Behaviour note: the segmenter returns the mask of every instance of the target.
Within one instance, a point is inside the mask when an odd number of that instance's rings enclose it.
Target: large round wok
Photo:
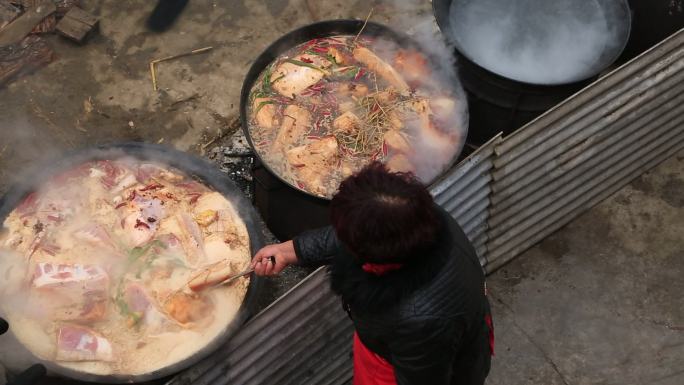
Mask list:
[[[462,38],[457,32],[458,28],[454,23],[450,13],[452,5],[472,2],[472,0],[433,0],[432,4],[435,18],[438,25],[448,42],[454,46],[459,60],[468,61],[467,65],[474,65],[499,76],[504,79],[508,79],[523,84],[532,84],[540,86],[554,86],[577,83],[594,77],[611,65],[621,54],[629,38],[631,26],[631,15],[628,0],[582,0],[588,2],[593,1],[604,16],[608,32],[613,42],[610,46],[604,48],[594,62],[588,64],[585,70],[572,77],[554,81],[537,81],[516,79],[507,77],[477,60],[470,48],[463,45]],[[579,22],[583,20],[562,19],[553,15],[543,15],[536,9],[529,9],[529,11],[515,16],[515,22],[525,25],[531,24],[534,18],[547,18],[556,17],[562,25],[564,21],[573,22]],[[483,23],[488,22],[493,15],[498,15],[497,9],[491,9],[491,14],[485,13],[470,16],[479,20]],[[490,0],[490,4],[510,4],[509,0]],[[499,32],[492,28],[488,34],[495,35]],[[503,28],[500,24],[492,23],[493,28]],[[531,5],[528,2],[521,5]],[[541,2],[547,0],[537,0]]]
[[[116,158],[122,156],[130,156],[143,160],[156,161],[176,168],[221,193],[232,202],[246,226],[250,239],[250,249],[252,253],[263,245],[258,216],[249,202],[240,191],[227,177],[209,163],[191,155],[164,146],[140,143],[124,143],[87,148],[63,155],[60,159],[45,163],[19,177],[17,182],[0,200],[0,223],[21,202],[23,198],[51,176],[75,166],[91,160],[103,160]],[[230,324],[226,325],[222,333],[196,353],[186,359],[152,372],[135,375],[116,374],[112,375],[97,375],[68,369],[54,362],[40,360],[35,357],[35,362],[43,363],[51,373],[79,380],[109,383],[124,383],[148,381],[166,376],[187,368],[213,352],[233,335],[253,312],[257,294],[261,285],[261,280],[252,274],[245,298],[236,316]]]
[[[383,25],[369,21],[364,25],[364,20],[340,19],[317,22],[289,32],[274,42],[261,53],[252,64],[244,80],[241,92],[240,105],[240,111],[241,123],[244,134],[250,146],[255,148],[248,125],[248,118],[249,96],[255,82],[261,73],[279,56],[290,49],[309,40],[336,35],[357,35],[363,26],[362,35],[391,39],[402,46],[416,49],[427,57],[432,58],[417,42],[408,36],[397,32]],[[442,60],[429,60],[433,70],[445,74],[449,74],[454,83],[444,87],[453,90],[455,96],[459,97],[459,103],[466,103],[465,95],[452,68],[441,67]],[[276,172],[272,168],[267,162],[263,160],[259,153],[254,150],[256,156],[268,171],[286,185],[314,199],[325,201],[330,199],[320,197],[305,190],[289,182]],[[450,162],[444,165],[445,170],[452,166],[458,158],[465,142],[464,140],[458,144],[459,146]],[[464,130],[461,134],[466,138],[468,121],[466,106],[460,123]],[[437,175],[429,184],[438,179],[441,175]]]

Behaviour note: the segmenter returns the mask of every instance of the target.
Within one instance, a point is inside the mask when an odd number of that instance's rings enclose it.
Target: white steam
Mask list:
[[[452,36],[457,42],[461,51],[479,65],[493,72],[515,80],[537,84],[556,84],[582,80],[595,74],[603,65],[603,54],[616,48],[621,42],[615,31],[611,29],[602,8],[596,0],[466,0],[452,2],[449,16]]]

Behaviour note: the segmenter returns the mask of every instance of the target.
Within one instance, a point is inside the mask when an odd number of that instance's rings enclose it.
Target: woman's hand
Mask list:
[[[255,274],[261,276],[266,276],[277,275],[288,266],[297,262],[297,257],[295,253],[293,241],[289,241],[277,244],[268,245],[259,250],[253,258],[251,265],[254,269]]]

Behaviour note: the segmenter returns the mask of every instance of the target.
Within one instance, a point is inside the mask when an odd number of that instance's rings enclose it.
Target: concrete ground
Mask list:
[[[493,307],[497,344],[489,385],[543,384],[548,385],[619,384],[684,385],[684,230],[684,152],[636,180],[612,197],[600,204],[490,276],[488,282]]]
[[[245,145],[234,121],[238,116],[238,100],[242,81],[252,60],[271,42],[292,29],[317,20],[340,18],[365,18],[371,6],[375,5],[373,20],[407,32],[432,20],[429,1],[255,0],[191,1],[176,26],[162,35],[146,31],[143,23],[155,3],[141,0],[83,0],[83,7],[101,18],[100,31],[81,47],[54,35],[46,38],[58,57],[52,64],[16,81],[0,91],[0,193],[5,192],[19,169],[48,155],[83,146],[126,140],[138,140],[165,144],[211,159],[240,183],[245,178],[234,173],[226,153]],[[497,331],[497,354],[488,384],[684,384],[684,303],[679,294],[684,292],[682,242],[679,236],[684,231],[684,161],[681,156],[659,167],[492,275],[490,281]],[[160,64],[158,69],[159,91],[152,91],[148,64],[150,60],[208,46],[215,47],[210,52]],[[265,305],[301,278],[307,271],[297,271],[271,282],[261,304]]]

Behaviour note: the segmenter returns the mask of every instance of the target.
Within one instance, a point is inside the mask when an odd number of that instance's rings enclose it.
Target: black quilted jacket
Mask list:
[[[339,241],[331,227],[306,232],[293,240],[300,265],[314,266],[328,264],[332,288],[342,299],[349,312],[361,340],[368,348],[381,356],[394,366],[398,385],[428,385],[483,384],[490,367],[489,329],[484,317],[489,314],[489,305],[484,288],[484,276],[473,247],[458,224],[439,207],[443,224],[437,243],[430,252],[416,257],[402,268],[380,276],[373,275],[362,270],[360,265]]]

